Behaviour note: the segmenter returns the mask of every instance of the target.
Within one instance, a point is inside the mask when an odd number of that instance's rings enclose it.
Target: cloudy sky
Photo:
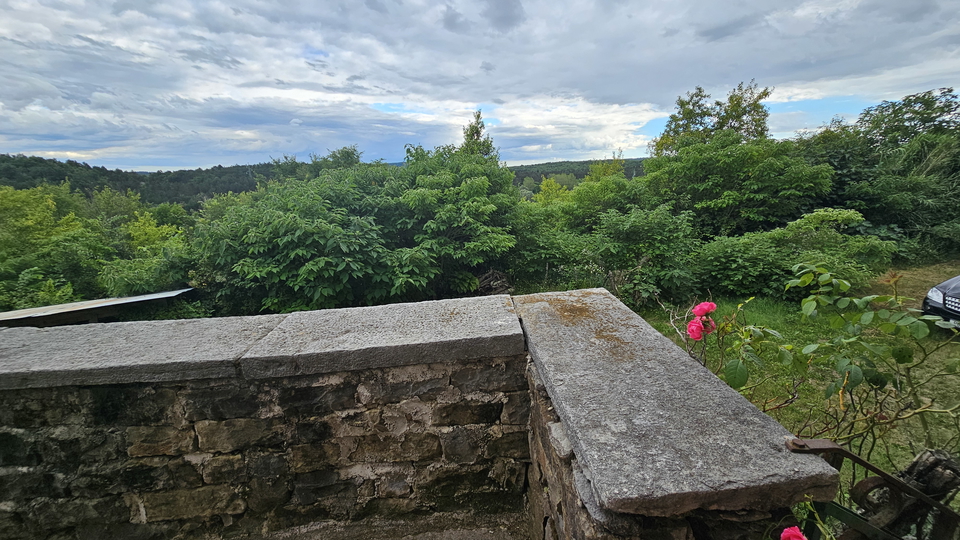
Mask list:
[[[675,0],[671,1],[473,0],[309,0],[264,1],[136,0],[0,0],[0,152],[54,157],[131,170],[163,170],[263,162],[287,154],[303,158],[356,143],[367,160],[401,161],[406,144],[438,145],[458,142],[472,111],[480,108],[502,159],[512,164],[568,159],[599,159],[620,148],[627,157],[645,156],[649,139],[659,133],[678,96],[699,85],[718,98],[742,80],[776,88],[769,104],[771,130],[780,138],[822,124],[836,114],[853,119],[865,106],[934,88],[960,85],[960,0]]]

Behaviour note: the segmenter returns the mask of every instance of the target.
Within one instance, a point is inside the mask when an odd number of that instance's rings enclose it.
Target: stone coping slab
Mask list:
[[[530,353],[570,439],[576,457],[593,492],[580,498],[594,499],[603,510],[651,516],[676,516],[696,509],[719,510],[763,510],[786,507],[809,496],[817,500],[833,500],[838,484],[838,473],[817,456],[793,454],[786,450],[785,441],[791,434],[654,329],[603,288],[559,293],[546,293],[513,297],[527,337]]]
[[[24,327],[0,329],[0,389],[152,382],[232,377],[267,378],[426,363],[451,362],[526,353],[523,334],[509,295],[448,300],[246,317],[94,324],[41,328]]]
[[[149,382],[230,377],[236,376],[235,361],[249,348],[276,327],[287,315],[264,316],[93,324],[41,328],[21,327],[0,330],[0,389]]]
[[[490,296],[355,308],[293,313],[248,351],[240,361],[244,376],[251,378],[267,378],[355,370],[376,367],[445,362],[522,354],[526,351],[521,327],[509,295]]]

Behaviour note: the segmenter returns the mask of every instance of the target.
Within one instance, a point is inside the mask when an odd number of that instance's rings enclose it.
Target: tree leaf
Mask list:
[[[724,373],[726,381],[732,388],[737,389],[741,388],[747,383],[749,375],[746,365],[738,358],[735,358],[728,361],[724,367]]]

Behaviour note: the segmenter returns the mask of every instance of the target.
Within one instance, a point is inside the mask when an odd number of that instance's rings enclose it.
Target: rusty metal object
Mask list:
[[[858,520],[843,521],[853,527],[840,536],[838,540],[858,540],[877,537],[871,532],[884,527],[900,528],[906,520],[921,516],[920,522],[926,518],[928,510],[918,510],[917,503],[921,501],[938,512],[933,524],[932,539],[952,538],[960,526],[960,515],[951,508],[901,479],[882,470],[832,441],[820,439],[793,439],[787,441],[787,448],[792,452],[822,455],[833,467],[840,469],[843,459],[849,459],[877,475],[860,481],[851,489],[851,497],[857,505],[871,515],[866,519],[857,515]]]

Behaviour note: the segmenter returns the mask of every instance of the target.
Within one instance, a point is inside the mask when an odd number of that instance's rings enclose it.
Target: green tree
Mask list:
[[[569,190],[573,190],[580,182],[572,173],[557,173],[550,176],[546,178],[553,180],[555,183],[565,187]]]
[[[176,288],[185,284],[186,280],[185,270],[188,246],[181,228],[174,225],[159,225],[150,212],[137,212],[137,219],[121,226],[121,231],[126,240],[125,250],[130,253],[130,257],[104,261],[98,277],[107,294],[118,297],[159,292]]]
[[[820,198],[829,193],[833,171],[828,165],[811,165],[798,156],[795,142],[764,139],[744,140],[743,136],[732,130],[717,132],[709,141],[684,147],[675,155],[667,155],[647,160],[644,165],[647,173],[643,180],[654,195],[664,200],[676,201],[675,210],[688,210],[696,213],[698,226],[706,235],[728,235],[775,227],[798,217]]]
[[[27,304],[61,298],[55,290],[63,291],[63,298],[96,298],[101,291],[95,278],[102,258],[114,256],[109,239],[98,221],[80,218],[71,212],[64,215],[58,207],[58,201],[65,200],[68,206],[77,206],[77,201],[64,192],[65,186],[42,185],[35,188],[19,190],[0,185],[0,289],[7,300],[0,300],[0,309],[35,307]],[[26,288],[34,287],[34,293],[25,293]]]
[[[816,131],[799,135],[795,139],[799,153],[812,165],[828,165],[835,171],[830,192],[817,201],[817,206],[840,208],[848,208],[866,212],[874,202],[873,198],[866,200],[850,189],[855,185],[870,184],[877,175],[880,156],[868,137],[855,125],[846,124],[843,120],[837,117]]]
[[[864,109],[857,121],[857,127],[881,150],[886,151],[903,145],[922,134],[955,134],[960,128],[960,97],[950,88],[941,88],[907,96],[897,101],[884,101],[878,105]]]
[[[485,135],[485,125],[482,119],[480,110],[476,110],[473,116],[473,121],[463,128],[463,133],[464,139],[459,151],[468,154],[479,155],[485,157],[498,157],[497,152],[489,135]]]
[[[765,138],[768,134],[767,119],[770,111],[761,102],[772,94],[773,89],[768,87],[760,88],[752,81],[748,84],[741,83],[728,94],[726,101],[715,100],[713,104],[709,102],[711,96],[701,87],[696,87],[694,91],[687,93],[686,97],[679,96],[676,103],[677,109],[669,118],[663,133],[651,142],[651,153],[655,156],[675,155],[684,145],[708,142],[716,133],[726,130],[731,130],[739,134],[746,140]]]

